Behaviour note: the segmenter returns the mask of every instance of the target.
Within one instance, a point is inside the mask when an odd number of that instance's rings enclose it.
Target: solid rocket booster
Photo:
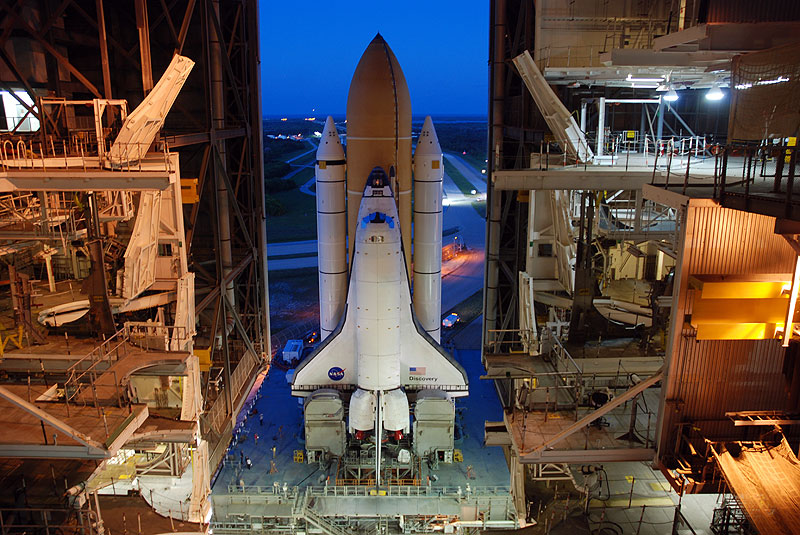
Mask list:
[[[346,218],[346,199],[345,154],[333,118],[328,116],[316,155],[316,163],[315,167],[317,216],[320,317],[320,340],[324,340],[335,328],[343,312],[347,293]]]
[[[380,167],[388,174],[397,200],[403,247],[406,254],[406,267],[410,272],[411,252],[412,173],[411,152],[411,108],[409,92],[403,72],[394,54],[381,35],[377,34],[363,54],[352,78],[347,101],[347,182],[348,236],[354,236],[359,208],[367,177],[374,168]],[[349,255],[352,260],[352,246]]]
[[[440,342],[441,318],[441,277],[442,255],[442,185],[443,177],[442,152],[431,117],[427,115],[419,136],[414,156],[414,227],[413,298],[416,315],[424,330],[436,341]]]

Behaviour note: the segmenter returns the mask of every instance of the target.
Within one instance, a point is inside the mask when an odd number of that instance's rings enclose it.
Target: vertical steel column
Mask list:
[[[587,123],[588,115],[588,102],[584,100],[581,101],[580,120],[580,128],[583,133],[586,134]]]
[[[219,20],[220,8],[220,0],[206,0],[205,5],[209,47],[210,92],[211,96],[211,122],[212,140],[216,131],[225,129],[225,95],[222,64],[222,55],[225,51],[223,37],[217,33],[217,25],[208,21],[212,16]],[[227,172],[226,140],[218,140],[214,146],[219,158],[215,158],[212,167],[215,180],[218,216],[218,228],[220,244],[219,254],[221,258],[221,273],[220,280],[227,279],[233,268],[233,258],[231,238],[230,196],[225,181],[220,175]],[[230,333],[234,325],[233,316],[236,312],[236,302],[233,279],[225,285],[224,292],[226,297],[224,310],[225,330]]]
[[[489,73],[490,99],[489,120],[491,127],[489,133],[489,157],[487,189],[487,207],[486,256],[484,300],[484,329],[482,346],[485,350],[488,339],[488,332],[497,328],[497,292],[499,273],[500,223],[502,202],[502,192],[495,190],[493,186],[493,172],[502,168],[505,82],[505,62],[506,0],[495,0],[491,3],[490,24],[490,52],[491,64]]]
[[[655,145],[656,147],[656,151],[658,151],[658,143],[656,143],[662,139],[663,134],[665,103],[663,96],[659,96],[659,102],[657,112],[657,124],[656,141]]]
[[[600,97],[598,100],[598,125],[596,141],[596,151],[595,153],[597,157],[603,157],[604,143],[605,115],[605,107],[606,109],[605,97]]]
[[[267,255],[267,232],[265,199],[266,195],[263,177],[263,122],[261,97],[260,56],[259,48],[256,44],[259,33],[258,28],[258,0],[249,0],[247,6],[248,18],[248,29],[247,34],[250,39],[248,54],[250,73],[250,116],[251,126],[250,130],[251,152],[251,157],[255,158],[253,172],[250,178],[255,181],[255,191],[258,196],[255,205],[258,212],[255,219],[258,224],[258,254],[254,255],[254,259],[258,282],[256,286],[259,293],[258,302],[262,351],[271,356],[271,333],[269,313],[268,266]]]
[[[96,7],[98,22],[98,35],[101,58],[101,64],[103,76],[104,92],[104,96],[107,100],[112,98],[112,94],[110,76],[110,70],[107,43],[107,37],[105,23],[103,0],[96,0]]]
[[[145,97],[153,89],[153,83],[149,28],[149,20],[146,0],[136,0],[135,8],[136,14],[136,21],[139,39],[139,47],[141,63],[143,92]]]

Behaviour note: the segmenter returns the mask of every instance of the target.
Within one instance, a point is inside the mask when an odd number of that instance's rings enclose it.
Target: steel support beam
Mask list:
[[[6,3],[2,1],[2,5],[16,22],[16,25],[26,31],[32,37],[49,53],[54,57],[66,68],[93,94],[98,98],[102,98],[102,96],[96,87],[57,50],[44,39],[24,20],[20,16],[10,9]]]
[[[111,453],[106,450],[102,450],[81,446],[31,445],[33,444],[0,444],[0,458],[23,458],[46,459],[80,459],[101,460],[111,457]]]
[[[637,384],[622,394],[613,398],[613,399],[601,407],[585,416],[567,428],[535,448],[529,453],[522,457],[523,462],[541,462],[542,453],[581,429],[592,422],[608,413],[612,410],[641,393],[661,380],[664,371],[660,370],[649,378]]]
[[[98,31],[99,45],[101,57],[101,64],[103,76],[104,94],[106,99],[111,99],[112,97],[110,70],[107,41],[107,35],[104,10],[103,4],[103,0],[96,0],[96,9],[98,25]]]
[[[527,169],[494,171],[493,178],[493,190],[640,190],[642,186],[651,182],[653,177],[652,171],[631,171],[604,169],[585,170],[581,168],[550,171]]]
[[[33,169],[0,171],[0,193],[19,191],[140,191],[154,190],[163,191],[170,186],[169,171],[136,171],[124,172],[100,170],[84,170],[57,169],[51,170]]]
[[[535,457],[531,455],[522,456],[519,461],[523,464],[556,463],[578,464],[612,462],[652,461],[656,454],[655,450],[648,448],[622,448],[620,449],[588,450],[548,450]]]
[[[4,387],[0,386],[0,397],[57,430],[67,435],[76,441],[82,444],[90,451],[96,454],[101,454],[108,456],[105,446],[86,435],[78,431],[71,426],[29,402],[17,396]]]
[[[135,5],[137,30],[138,30],[142,80],[143,92],[146,97],[154,87],[151,60],[149,20],[147,8],[147,2],[144,0],[136,0]]]

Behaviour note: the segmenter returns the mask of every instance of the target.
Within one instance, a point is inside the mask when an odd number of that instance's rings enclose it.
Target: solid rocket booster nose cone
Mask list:
[[[323,130],[316,156],[317,161],[330,161],[343,160],[345,157],[344,152],[336,126],[332,117],[328,116]]]
[[[415,154],[431,154],[440,155],[442,152],[436,132],[432,120],[430,116],[426,116],[423,126],[418,139]]]

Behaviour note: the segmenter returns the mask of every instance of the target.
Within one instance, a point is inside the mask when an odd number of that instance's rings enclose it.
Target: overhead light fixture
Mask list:
[[[660,83],[656,88],[656,91],[659,92],[665,92],[669,90],[669,85],[664,83]]]
[[[630,82],[653,83],[659,83],[663,81],[664,77],[662,76],[655,78],[638,78],[632,77],[632,75],[628,73],[626,81]]]
[[[673,102],[677,101],[679,98],[677,92],[673,89],[671,87],[664,97],[663,97],[665,101],[669,102]]]
[[[718,101],[725,97],[723,93],[716,83],[712,85],[712,86],[706,94],[705,98],[710,101]]]

